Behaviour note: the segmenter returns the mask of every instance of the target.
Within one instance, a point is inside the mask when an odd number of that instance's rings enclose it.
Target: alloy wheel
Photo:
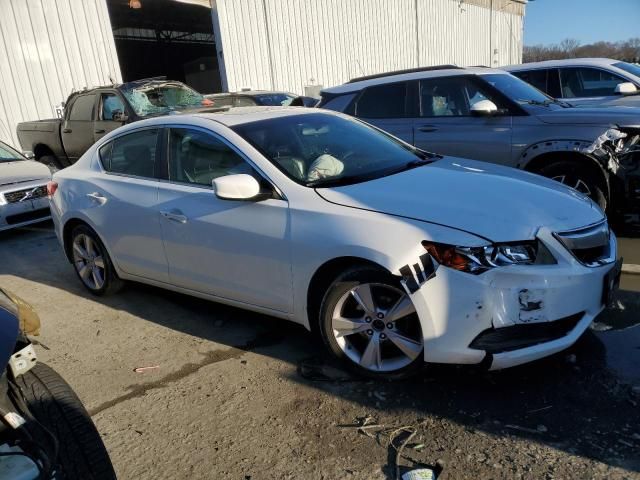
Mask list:
[[[365,283],[352,288],[340,297],[333,310],[331,323],[333,335],[339,347],[350,360],[364,369],[374,372],[390,372],[401,369],[412,363],[423,353],[423,339],[419,319],[411,300],[405,292],[390,285],[375,283]]]
[[[84,234],[78,234],[73,241],[73,255],[74,265],[81,279],[86,286],[92,290],[99,290],[105,285],[105,263],[100,249],[95,240],[88,235]]]
[[[583,180],[577,177],[570,175],[560,175],[552,177],[552,179],[570,187],[588,196],[591,196],[592,192],[587,183]]]

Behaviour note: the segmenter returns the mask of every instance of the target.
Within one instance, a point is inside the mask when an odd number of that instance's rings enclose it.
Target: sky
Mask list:
[[[581,44],[592,43],[598,41],[618,41],[640,36],[640,0],[530,0],[526,8],[525,24],[524,29],[525,45],[558,43],[565,38],[573,38],[579,40]]]

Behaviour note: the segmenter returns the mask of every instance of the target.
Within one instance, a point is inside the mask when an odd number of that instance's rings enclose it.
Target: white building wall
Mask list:
[[[492,9],[458,0],[212,0],[218,56],[221,65],[223,88],[232,91],[244,88],[286,90],[302,94],[306,84],[321,84],[325,87],[343,83],[353,77],[393,70],[440,64],[477,65],[497,66],[519,62],[521,58],[523,16],[506,12],[510,0],[487,0]]]
[[[105,0],[0,0],[0,139],[19,148],[15,130],[18,122],[55,117],[55,106],[64,101],[73,90],[110,83],[109,76],[116,82],[122,81]]]

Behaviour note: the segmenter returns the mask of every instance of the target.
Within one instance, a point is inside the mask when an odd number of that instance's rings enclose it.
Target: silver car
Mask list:
[[[502,68],[553,97],[567,101],[576,106],[590,105],[640,107],[640,65],[607,58],[578,58],[573,59],[541,61],[509,66]]]
[[[48,167],[33,160],[28,159],[17,151],[4,143],[0,141],[0,231],[23,226],[49,219],[50,211],[47,196],[47,184],[51,177],[51,173]]]
[[[345,84],[323,90],[319,107],[343,112],[358,117],[420,148],[441,154],[490,162],[519,168],[557,180],[591,197],[607,213],[622,213],[636,215],[640,212],[640,108],[577,108],[548,96],[530,85],[505,71],[481,67],[465,68],[447,65],[356,78]]]

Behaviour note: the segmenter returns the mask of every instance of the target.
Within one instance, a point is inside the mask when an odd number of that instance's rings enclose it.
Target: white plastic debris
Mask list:
[[[623,138],[627,137],[627,134],[620,131],[615,128],[609,128],[602,134],[590,145],[582,150],[585,154],[586,153],[590,154],[599,149],[607,142],[611,142],[614,147],[617,153],[622,147],[617,141]]]
[[[436,480],[436,474],[432,469],[428,468],[420,468],[407,472],[402,476],[402,480]]]

